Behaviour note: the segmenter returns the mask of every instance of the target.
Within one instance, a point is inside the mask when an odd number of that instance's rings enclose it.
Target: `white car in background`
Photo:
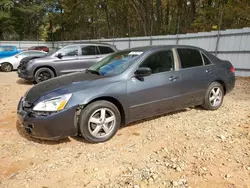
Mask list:
[[[0,67],[3,72],[11,72],[12,70],[16,70],[20,63],[20,62],[23,58],[30,57],[42,57],[46,55],[47,53],[43,51],[33,50],[29,50],[27,51],[23,51],[15,55],[10,57],[2,58],[0,60]]]

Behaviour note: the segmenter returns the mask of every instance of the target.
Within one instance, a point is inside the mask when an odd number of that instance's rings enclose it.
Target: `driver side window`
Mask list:
[[[167,51],[163,51],[157,52],[149,56],[140,66],[141,67],[147,67],[151,69],[153,74],[174,70],[174,61],[173,54],[171,50],[165,50]]]
[[[70,47],[66,47],[63,49],[62,50],[60,53],[64,56],[78,56],[78,52],[79,46],[68,46]]]

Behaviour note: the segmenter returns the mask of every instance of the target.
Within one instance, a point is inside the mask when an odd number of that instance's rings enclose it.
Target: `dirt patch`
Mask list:
[[[210,187],[223,187],[227,188],[242,187],[249,187],[250,181],[250,80],[241,78],[237,79],[235,90],[225,97],[223,106],[218,111],[206,111],[199,108],[190,108],[182,111],[135,123],[119,130],[116,136],[107,143],[97,144],[86,143],[84,139],[76,137],[54,142],[35,139],[28,136],[17,121],[16,110],[17,104],[20,98],[32,85],[17,78],[16,72],[6,74],[0,72],[0,187],[90,187]]]
[[[17,161],[13,162],[10,164],[8,164],[8,160],[0,160],[0,180],[7,179],[7,178],[11,179],[15,177],[19,172],[23,170],[30,165],[34,164],[28,160],[22,161]]]

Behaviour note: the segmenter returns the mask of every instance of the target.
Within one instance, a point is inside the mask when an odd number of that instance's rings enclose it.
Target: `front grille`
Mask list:
[[[26,59],[22,60],[21,59],[20,65],[19,63],[18,69],[23,70],[25,70],[29,61],[30,60],[24,60]]]
[[[22,100],[21,105],[22,110],[26,112],[26,113],[30,115],[32,112],[33,105],[28,101],[24,100]]]
[[[32,57],[28,57],[24,58],[21,60],[18,68],[21,70],[27,69],[26,68],[27,66],[30,61],[34,59],[39,58],[34,56]]]
[[[22,110],[26,112],[29,117],[34,117],[32,118],[40,117],[44,117],[49,116],[56,113],[57,112],[43,112],[33,111],[33,109],[34,105],[28,101],[27,100],[23,100],[21,104],[21,106]]]

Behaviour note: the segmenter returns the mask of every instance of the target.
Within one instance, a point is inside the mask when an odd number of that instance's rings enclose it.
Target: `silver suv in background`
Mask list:
[[[86,43],[82,44],[73,44],[65,46],[62,48],[55,51],[50,52],[44,57],[35,59],[22,63],[18,68],[18,76],[23,79],[37,82],[37,83],[59,76],[70,73],[83,71],[91,66],[95,63],[101,60],[108,55],[112,53],[117,51],[116,47],[108,44],[92,43]]]

